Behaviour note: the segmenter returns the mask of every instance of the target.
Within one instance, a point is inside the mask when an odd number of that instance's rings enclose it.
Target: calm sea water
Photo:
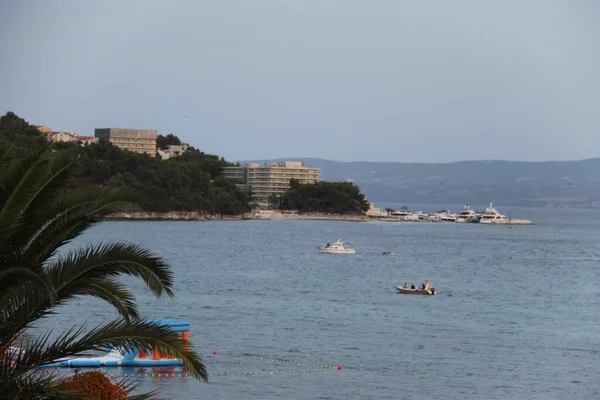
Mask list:
[[[191,321],[191,338],[202,353],[211,375],[208,385],[181,376],[182,370],[110,370],[115,374],[142,374],[142,390],[160,389],[165,396],[186,399],[370,399],[437,398],[460,399],[591,399],[600,397],[600,213],[596,211],[518,210],[512,217],[531,217],[537,226],[486,226],[475,224],[294,221],[164,222],[111,222],[101,224],[82,236],[74,245],[111,240],[129,240],[148,247],[168,259],[176,273],[176,300],[154,300],[139,282],[132,282],[143,312],[148,316]],[[55,329],[76,324],[96,325],[114,316],[110,308],[93,299],[77,299],[50,322]],[[417,284],[430,278],[438,296],[408,296],[395,293],[395,286],[404,282]],[[317,246],[341,238],[357,248],[357,255],[320,255]],[[175,377],[144,377],[151,373],[171,374]],[[342,371],[325,368],[342,364]],[[394,252],[391,256],[381,255],[385,249]]]

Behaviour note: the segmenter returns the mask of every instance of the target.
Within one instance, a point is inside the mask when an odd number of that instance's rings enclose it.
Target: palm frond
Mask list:
[[[15,164],[2,178],[2,183],[5,189],[0,195],[0,246],[4,247],[10,237],[12,236],[14,228],[23,214],[24,208],[28,202],[31,196],[38,188],[41,183],[48,173],[49,158],[42,153],[34,153],[14,163]]]
[[[50,399],[79,400],[87,398],[86,393],[75,390],[72,385],[66,384],[65,379],[73,375],[68,373],[63,374],[59,374],[53,371],[42,370],[31,373],[18,376],[4,375],[0,372],[0,392],[1,398],[14,399],[20,398],[29,400],[34,399],[46,400]],[[113,382],[121,387],[124,392],[131,393],[140,386],[140,382],[137,382],[132,379],[125,378],[117,382]],[[142,400],[157,400],[158,391],[151,391],[151,392],[134,395],[127,395],[129,400],[135,399]]]
[[[151,252],[135,244],[117,242],[92,246],[69,252],[59,257],[59,259],[48,266],[47,275],[59,297],[76,287],[87,279],[114,277],[121,275],[128,275],[140,278],[144,281],[152,293],[158,297],[165,295],[173,298],[173,273],[170,267],[162,258],[158,257]]]
[[[158,396],[158,391],[154,391],[142,394],[128,396],[128,400],[160,400],[161,398],[156,396]]]
[[[61,304],[73,297],[78,296],[92,296],[105,301],[116,309],[119,314],[126,320],[139,319],[139,316],[135,302],[135,298],[126,286],[114,279],[108,278],[87,278],[79,280],[77,285],[72,285],[68,293],[69,298],[65,292],[61,292],[60,300]]]
[[[38,256],[38,261],[52,256],[56,250],[111,213],[139,211],[140,196],[133,191],[125,188],[113,189],[94,187],[82,187],[66,191],[69,182],[82,166],[77,154],[71,151],[61,151],[54,154],[47,151],[32,154],[28,157],[13,164],[7,173],[3,174],[0,183],[5,190],[0,192],[0,246],[4,251],[4,259],[0,261],[0,268],[7,265],[12,265],[14,260],[26,258],[35,252]],[[36,253],[40,249],[45,249],[40,254]]]
[[[36,290],[46,292],[47,296],[50,301],[54,300],[55,294],[53,289],[41,275],[27,268],[21,267],[14,267],[0,271],[0,304],[5,304],[2,300],[4,295],[8,294],[15,288],[20,288],[26,283],[32,284]]]
[[[0,374],[0,394],[2,399],[20,399],[45,400],[49,399],[56,400],[81,400],[82,396],[80,394],[64,390],[56,387],[57,378],[57,374],[44,373],[38,373],[24,374],[17,377],[9,375]]]
[[[77,296],[91,296],[103,300],[114,307],[121,317],[128,321],[132,319],[139,319],[135,298],[125,285],[112,278],[89,278],[79,281],[77,285],[72,285],[66,290],[61,291],[51,300],[38,291],[35,287],[27,286],[3,296],[0,308],[0,346],[4,337],[10,337],[30,327],[32,323],[43,317],[54,314],[54,309],[66,303]]]
[[[140,197],[129,189],[106,189],[94,187],[81,187],[56,198],[46,213],[43,224],[27,238],[23,251],[26,258],[38,262],[53,256],[58,249],[110,214],[124,212],[136,212],[142,209],[134,202]]]
[[[61,151],[53,155],[50,160],[45,176],[38,183],[37,187],[33,188],[27,199],[22,206],[24,214],[26,211],[33,216],[44,213],[45,209],[49,208],[48,200],[60,195],[71,180],[82,167],[82,163],[78,155],[71,151]]]
[[[47,292],[38,290],[35,284],[29,282],[25,282],[19,287],[14,287],[0,296],[0,348],[10,342],[25,329],[41,317],[48,315],[52,313],[52,307],[61,304],[53,302],[56,298],[49,298]]]
[[[69,399],[82,397],[60,386],[56,376],[37,373],[36,368],[58,358],[81,355],[88,351],[117,347],[129,350],[156,346],[163,353],[173,355],[181,359],[194,377],[207,380],[206,369],[197,353],[188,349],[189,345],[167,328],[149,320],[140,321],[133,294],[117,279],[123,275],[141,278],[154,295],[173,297],[173,272],[163,259],[136,245],[125,243],[102,244],[71,251],[54,258],[59,249],[111,213],[139,211],[139,196],[131,190],[84,187],[69,189],[68,184],[81,166],[77,153],[69,151],[53,152],[49,149],[39,152],[24,154],[13,152],[10,146],[0,142],[0,398]],[[118,310],[121,320],[99,326],[86,333],[81,329],[72,329],[52,341],[50,332],[33,339],[22,339],[22,334],[38,320],[55,312],[55,308],[78,296],[97,296]],[[20,341],[17,347],[23,351],[13,352],[11,348],[18,337]],[[131,397],[136,399],[153,398],[151,393]]]
[[[52,312],[52,309],[79,295],[90,295],[105,300],[115,308],[125,320],[139,318],[133,295],[127,290],[126,286],[116,281],[116,277],[126,275],[141,278],[153,294],[160,298],[163,294],[173,298],[173,272],[165,261],[139,246],[125,243],[114,243],[89,247],[69,252],[47,266],[43,278],[53,290],[53,297],[42,296],[41,292],[30,286],[21,286],[19,293],[12,297],[12,302],[7,301],[0,305],[0,321],[4,323],[0,328],[0,333],[11,336],[20,332],[38,319]],[[0,345],[3,338],[0,334]]]
[[[121,348],[125,351],[136,351],[142,348],[151,348],[155,345],[161,353],[172,355],[183,361],[192,376],[207,381],[208,379],[206,369],[198,353],[189,348],[189,344],[181,339],[178,335],[158,322],[147,320],[129,322],[118,320],[106,324],[97,326],[87,333],[83,334],[82,328],[73,329],[61,335],[50,343],[48,333],[24,345],[24,351],[17,359],[14,368],[15,373],[23,374],[38,366],[51,362],[57,358],[74,356],[91,351],[100,351],[112,347]]]
[[[26,242],[31,230],[37,230],[39,224],[43,223],[44,211],[48,206],[49,201],[61,192],[80,167],[76,154],[67,151],[54,154],[48,150],[37,153],[33,153],[24,159],[13,162],[6,173],[1,176],[1,182],[4,190],[0,193],[0,248],[2,248],[2,261],[0,268],[14,266],[14,261],[19,259],[22,245]]]
[[[0,141],[0,193],[5,193],[6,188],[3,183],[4,181],[2,178],[11,168],[13,164],[16,157],[16,151],[15,146],[11,143],[4,141]]]

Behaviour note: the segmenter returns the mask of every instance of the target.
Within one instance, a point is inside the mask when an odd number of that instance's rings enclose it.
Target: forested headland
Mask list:
[[[83,169],[72,184],[90,183],[102,186],[127,186],[142,194],[144,208],[148,211],[160,212],[179,211],[199,211],[209,214],[237,215],[251,210],[249,194],[240,190],[232,183],[219,177],[224,166],[232,165],[221,157],[204,153],[190,146],[183,155],[165,160],[145,154],[140,154],[124,150],[103,141],[82,146],[78,143],[66,142],[48,142],[41,132],[14,113],[9,112],[0,118],[0,139],[9,142],[15,146],[17,151],[35,151],[51,146],[58,148],[71,148],[82,156]],[[180,139],[170,134],[165,136],[159,135],[157,142],[159,149],[171,144],[181,144]]]

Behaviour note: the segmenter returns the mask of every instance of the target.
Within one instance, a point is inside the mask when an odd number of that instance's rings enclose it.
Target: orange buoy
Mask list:
[[[217,351],[215,350],[213,350],[212,354],[215,355],[217,355]]]
[[[341,370],[342,368],[341,364],[338,364],[337,367],[338,370]]]
[[[182,332],[182,340],[187,343],[185,343],[184,348],[186,351],[189,350],[189,344],[186,342],[189,342],[190,338],[190,334],[189,331],[184,331],[186,332]]]

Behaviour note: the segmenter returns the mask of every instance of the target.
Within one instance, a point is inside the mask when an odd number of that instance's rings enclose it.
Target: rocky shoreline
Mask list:
[[[273,212],[258,212],[239,215],[217,215],[200,212],[184,211],[179,211],[175,212],[149,212],[127,213],[118,213],[110,215],[105,219],[120,221],[126,220],[149,221],[204,221],[245,220],[317,220],[340,221],[362,222],[371,221],[394,222],[398,223],[402,222],[406,223],[411,222],[433,222],[435,221],[410,221],[397,218],[371,218],[365,215],[312,214],[304,214]],[[506,225],[533,225],[532,221],[524,219],[514,219],[497,221],[493,225],[499,224]]]
[[[193,211],[185,212],[179,211],[177,212],[146,212],[124,213],[115,213],[105,218],[108,220],[143,220],[154,221],[158,220],[163,221],[199,221],[222,220],[230,219],[233,220],[240,220],[244,219],[244,216],[226,216],[209,214],[201,212],[191,212]]]
[[[126,213],[115,213],[105,218],[108,220],[133,220],[164,221],[203,221],[226,220],[327,220],[350,221],[369,221],[368,216],[352,215],[316,214],[292,214],[275,212],[265,213],[249,213],[241,215],[217,215],[199,212],[187,211],[174,211],[172,212],[148,212]]]

